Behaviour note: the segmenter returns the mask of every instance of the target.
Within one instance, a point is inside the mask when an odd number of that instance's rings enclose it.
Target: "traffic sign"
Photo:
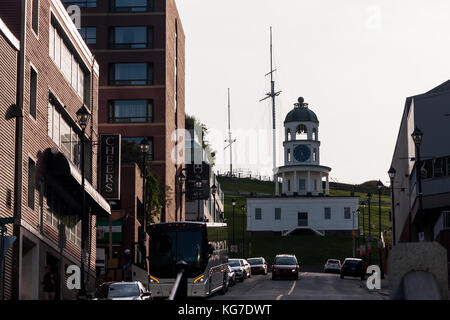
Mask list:
[[[13,217],[9,217],[7,218],[0,218],[0,225],[2,225],[14,223],[15,218]]]

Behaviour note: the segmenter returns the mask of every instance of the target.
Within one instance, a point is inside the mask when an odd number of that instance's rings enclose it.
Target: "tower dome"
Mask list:
[[[318,119],[316,115],[313,111],[308,108],[308,103],[305,103],[303,98],[301,97],[300,97],[295,105],[294,109],[289,112],[286,116],[284,123],[291,122],[314,122],[319,123]]]

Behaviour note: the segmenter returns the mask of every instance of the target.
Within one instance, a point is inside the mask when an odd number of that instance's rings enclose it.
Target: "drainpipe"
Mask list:
[[[22,210],[22,176],[23,168],[22,164],[23,160],[23,109],[24,99],[23,95],[24,91],[25,62],[26,32],[26,0],[21,0],[21,14],[20,49],[17,68],[17,79],[16,106],[18,113],[16,117],[15,146],[15,163],[14,194],[14,212],[15,222],[13,226],[13,234],[16,238],[13,247],[13,253],[12,286],[11,298],[14,300],[19,300],[20,277],[21,261],[21,248],[22,240],[20,234],[20,230]]]

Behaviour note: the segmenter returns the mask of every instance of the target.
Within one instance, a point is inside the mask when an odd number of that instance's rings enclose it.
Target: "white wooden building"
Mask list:
[[[275,173],[281,181],[281,195],[278,183],[276,183],[275,197],[265,198],[247,198],[247,231],[254,233],[262,232],[266,233],[271,232],[287,234],[297,229],[309,229],[320,235],[341,234],[351,234],[351,230],[358,230],[358,220],[355,215],[359,202],[359,197],[329,197],[329,174],[332,168],[320,165],[319,121],[315,113],[309,109],[308,104],[304,102],[303,98],[299,98],[293,110],[288,113],[284,122],[285,141],[283,142],[284,152],[284,165],[275,169]]]

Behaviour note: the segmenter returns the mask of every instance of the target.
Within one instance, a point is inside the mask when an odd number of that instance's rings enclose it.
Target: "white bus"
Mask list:
[[[177,262],[183,261],[187,262],[186,270],[188,282],[187,289],[187,297],[206,297],[217,292],[226,293],[228,286],[228,271],[227,264],[228,260],[227,247],[227,225],[223,223],[185,222],[166,223],[152,224],[149,229],[150,240],[149,269],[150,282],[149,287],[153,297],[169,297],[177,275]]]

